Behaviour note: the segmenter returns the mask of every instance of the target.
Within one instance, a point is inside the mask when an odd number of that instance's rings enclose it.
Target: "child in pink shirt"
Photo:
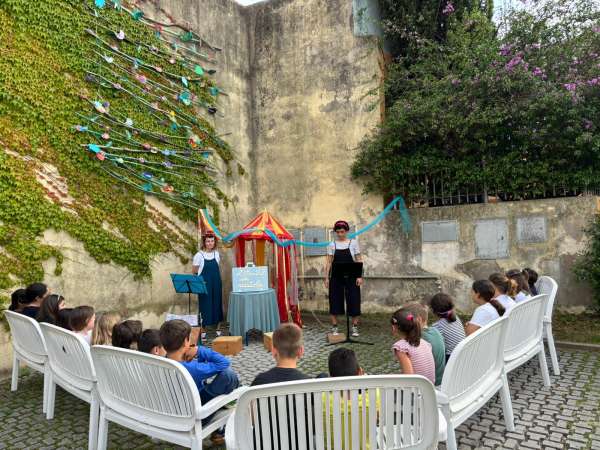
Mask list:
[[[401,308],[393,314],[391,321],[393,335],[400,338],[392,347],[395,356],[399,361],[403,374],[416,374],[421,375],[427,378],[433,383],[435,383],[435,365],[431,345],[426,341],[421,338],[421,329],[414,315],[407,309]]]

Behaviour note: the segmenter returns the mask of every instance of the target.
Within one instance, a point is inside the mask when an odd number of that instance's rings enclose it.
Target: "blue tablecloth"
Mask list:
[[[252,329],[257,329],[267,333],[274,330],[280,325],[278,306],[274,289],[269,289],[265,291],[247,292],[237,293],[231,292],[229,297],[228,316],[230,331],[231,336],[241,336],[245,337],[247,332]]]

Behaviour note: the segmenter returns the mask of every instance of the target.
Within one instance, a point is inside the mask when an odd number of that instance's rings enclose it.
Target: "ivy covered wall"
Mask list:
[[[160,39],[160,29],[149,27],[115,2],[66,0],[3,0],[0,8],[0,291],[44,278],[42,263],[52,257],[56,259],[55,276],[61,273],[62,254],[59,249],[42,243],[40,238],[47,228],[65,232],[83,244],[86,251],[100,263],[112,262],[125,267],[138,278],[149,277],[152,256],[173,250],[185,264],[196,245],[196,237],[175,223],[176,219],[147,204],[144,191],[115,179],[104,168],[109,167],[116,174],[125,170],[114,161],[101,160],[86,148],[92,141],[89,133],[80,133],[75,127],[85,117],[93,117],[93,101],[109,101],[111,110],[131,119],[141,129],[164,134],[165,124],[154,120],[148,110],[124,91],[89,78],[89,72],[99,73],[97,40],[87,30],[108,35],[113,30],[125,30],[127,38],[118,44],[121,51],[128,54],[140,53],[140,46],[170,50]],[[197,111],[199,137],[213,151],[208,159],[219,171],[190,170],[184,174],[165,174],[152,190],[166,202],[180,219],[194,219],[195,209],[181,204],[209,206],[215,215],[230,203],[220,187],[231,173],[232,149],[218,138],[205,111]],[[192,98],[207,106],[216,105],[215,86],[208,74],[195,70],[196,87],[190,87]],[[174,185],[183,175],[190,186],[186,202],[171,201],[169,189],[156,188]],[[172,74],[189,77],[189,64],[179,57],[168,69]],[[146,52],[144,62],[159,65],[159,55]],[[176,134],[187,130],[169,127],[169,133]],[[243,172],[240,165],[234,173]]]

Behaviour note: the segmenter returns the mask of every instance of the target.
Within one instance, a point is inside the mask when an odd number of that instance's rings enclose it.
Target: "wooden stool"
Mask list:
[[[243,345],[241,336],[222,336],[215,338],[212,342],[212,349],[224,355],[235,355],[242,351]]]
[[[344,333],[340,333],[336,335],[332,334],[333,333],[328,333],[327,335],[327,339],[328,343],[332,344],[336,344],[342,342],[346,340],[346,336]]]
[[[267,332],[263,333],[263,341],[264,347],[268,352],[272,352],[273,342],[273,332]]]

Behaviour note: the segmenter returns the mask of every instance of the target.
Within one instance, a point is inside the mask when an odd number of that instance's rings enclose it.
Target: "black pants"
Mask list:
[[[329,285],[329,293],[330,315],[344,315],[346,304],[348,311],[348,315],[352,317],[361,316],[361,298],[360,287],[356,285],[356,278],[351,278],[346,277],[342,278],[330,278]]]

